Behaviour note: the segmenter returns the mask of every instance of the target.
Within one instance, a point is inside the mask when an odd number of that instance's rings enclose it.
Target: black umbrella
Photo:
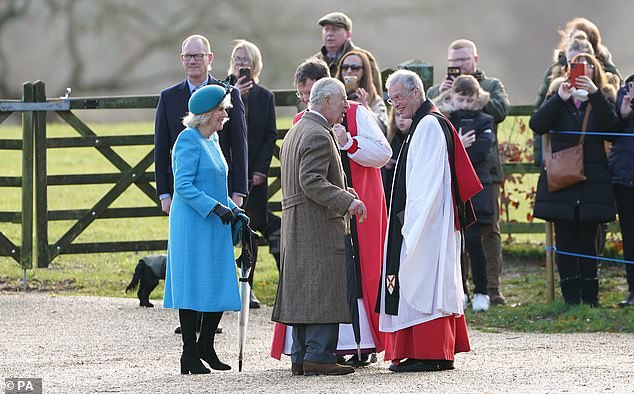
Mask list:
[[[248,281],[252,268],[254,267],[257,254],[257,243],[258,235],[245,223],[242,229],[240,244],[241,242],[242,254],[236,259],[236,263],[240,270],[240,277],[241,309],[239,313],[239,329],[238,333],[239,349],[239,372],[242,372],[242,364],[248,324],[249,313],[250,293],[251,289]]]
[[[347,298],[351,315],[352,325],[355,341],[357,345],[357,354],[358,360],[361,360],[361,351],[360,347],[361,337],[359,317],[359,311],[358,300],[362,298],[360,265],[358,255],[355,251],[358,249],[353,246],[353,239],[357,237],[346,237],[346,254],[347,260],[346,264],[347,278]],[[356,229],[355,225],[352,229]]]

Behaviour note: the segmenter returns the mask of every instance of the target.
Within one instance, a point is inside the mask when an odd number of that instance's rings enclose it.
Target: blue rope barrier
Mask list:
[[[608,136],[627,137],[634,137],[634,133],[612,132],[598,132],[588,131],[584,132],[578,131],[568,131],[554,130],[550,130],[549,133],[552,134],[559,134],[578,135],[582,134],[591,135]]]
[[[559,250],[555,247],[545,246],[545,251],[549,252],[553,251],[557,254],[567,255],[569,256],[586,258],[591,259],[595,259],[608,261],[627,264],[634,264],[634,261],[614,259],[612,258],[596,256],[590,255],[580,254],[569,252]]]

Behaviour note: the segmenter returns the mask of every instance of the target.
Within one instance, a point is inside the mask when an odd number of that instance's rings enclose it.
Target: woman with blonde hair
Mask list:
[[[252,228],[262,233],[279,268],[279,250],[281,219],[268,208],[268,174],[276,142],[278,136],[276,122],[275,103],[273,94],[270,90],[259,84],[259,77],[263,67],[262,57],[259,48],[254,44],[246,40],[237,40],[232,52],[229,69],[229,77],[231,82],[240,92],[245,108],[248,142],[248,164],[249,194],[244,207],[247,213],[252,218]],[[252,289],[250,307],[259,308],[260,304]],[[253,268],[249,281],[253,290]]]

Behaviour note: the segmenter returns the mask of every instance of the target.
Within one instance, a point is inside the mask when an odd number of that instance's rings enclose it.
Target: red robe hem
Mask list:
[[[411,358],[427,360],[453,360],[456,353],[471,351],[464,314],[458,318],[451,316],[436,319],[400,330],[392,333],[386,333],[385,340],[385,360],[399,361],[406,358]]]

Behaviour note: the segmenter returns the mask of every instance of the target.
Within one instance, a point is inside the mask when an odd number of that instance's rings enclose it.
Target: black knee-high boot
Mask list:
[[[222,317],[223,312],[204,312],[203,315],[201,331],[200,337],[198,341],[198,350],[201,359],[205,361],[213,370],[231,370],[230,366],[221,362],[218,357],[215,351],[214,346],[215,332]]]
[[[196,311],[185,309],[179,309],[179,317],[183,342],[183,352],[180,360],[181,368],[181,374],[206,374],[211,372],[201,362],[196,344]]]

